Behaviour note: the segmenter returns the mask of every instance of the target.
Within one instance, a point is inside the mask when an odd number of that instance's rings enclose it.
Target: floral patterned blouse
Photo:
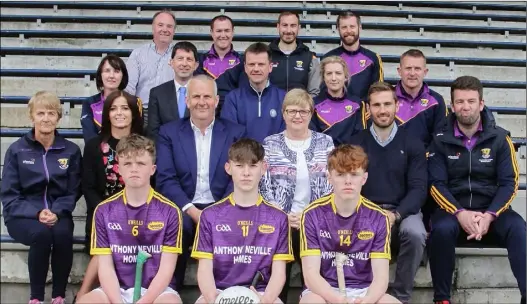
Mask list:
[[[101,143],[101,149],[103,157],[103,161],[105,169],[106,181],[105,193],[105,197],[111,196],[118,192],[124,188],[124,182],[121,176],[118,171],[118,160],[116,150],[118,140],[110,136],[109,141]]]

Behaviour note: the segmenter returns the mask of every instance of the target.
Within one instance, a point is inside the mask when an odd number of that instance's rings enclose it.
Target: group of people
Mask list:
[[[221,291],[232,286],[248,286],[257,272],[263,277],[253,288],[263,303],[287,303],[292,261],[301,263],[303,288],[300,303],[409,303],[412,294],[414,279],[427,247],[436,303],[450,303],[456,246],[471,241],[505,247],[525,304],[526,222],[509,206],[518,191],[519,169],[509,132],[499,127],[484,104],[482,83],[473,76],[461,76],[451,83],[451,114],[442,97],[423,82],[428,71],[424,54],[414,48],[402,54],[398,71],[401,81],[394,87],[384,82],[381,57],[360,45],[361,18],[353,12],[344,12],[336,18],[342,44],[319,60],[297,37],[301,23],[297,13],[281,12],[276,25],[281,38],[268,44],[252,43],[241,56],[233,48],[234,23],[227,15],[216,16],[211,22],[212,48],[200,57],[194,44],[184,41],[172,44],[177,18],[169,10],[155,13],[152,24],[153,42],[134,50],[126,62],[111,53],[102,59],[97,70],[96,83],[99,93],[83,102],[81,122],[85,142],[84,153],[55,130],[63,112],[58,97],[48,92],[37,92],[27,104],[34,129],[11,145],[5,156],[0,195],[7,231],[16,241],[29,246],[28,264],[31,287],[30,304],[42,303],[50,254],[53,277],[52,304],[63,304],[73,255],[73,211],[81,194],[86,199],[86,252],[91,256],[76,303],[131,303],[137,254],[140,249],[152,255],[144,267],[140,303],[180,303],[188,258],[198,259],[197,278],[201,294],[196,303],[212,303]],[[349,256],[344,266],[346,296],[340,294],[334,257],[339,251]],[[389,285],[389,262],[393,247],[397,261],[394,283]]]

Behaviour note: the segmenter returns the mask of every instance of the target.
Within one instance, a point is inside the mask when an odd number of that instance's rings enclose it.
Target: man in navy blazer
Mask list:
[[[157,165],[156,190],[173,202],[183,211],[183,252],[179,258],[175,272],[177,288],[182,288],[186,265],[189,255],[188,249],[192,244],[196,226],[202,209],[219,200],[229,195],[233,191],[231,178],[225,171],[224,166],[228,159],[228,150],[231,145],[245,135],[245,127],[223,119],[215,118],[215,112],[219,101],[215,81],[207,75],[199,75],[193,77],[188,84],[186,103],[190,113],[190,117],[165,124],[160,129],[156,144],[157,148]]]

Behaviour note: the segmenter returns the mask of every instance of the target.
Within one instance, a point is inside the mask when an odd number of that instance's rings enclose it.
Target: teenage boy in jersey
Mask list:
[[[427,197],[427,167],[425,149],[422,141],[406,129],[397,126],[395,120],[396,112],[400,105],[395,94],[395,90],[390,84],[383,82],[372,84],[369,90],[367,107],[373,123],[369,128],[360,132],[351,138],[351,143],[360,145],[368,155],[370,162],[368,170],[369,177],[362,189],[361,194],[370,199],[380,207],[384,209],[390,221],[393,240],[394,250],[398,250],[395,278],[390,293],[404,303],[409,303],[414,285],[414,279],[422,259],[426,243],[427,232],[423,223],[421,209]]]
[[[261,178],[266,171],[264,160],[264,147],[253,139],[242,139],[232,145],[229,151],[229,159],[225,166],[226,172],[232,176],[234,191],[230,196],[205,209],[201,214],[191,256],[199,260],[197,276],[199,288],[202,294],[196,303],[213,303],[221,290],[234,286],[250,286],[253,278],[258,271],[263,277],[253,290],[260,296],[260,303],[282,303],[278,297],[285,282],[286,262],[293,260],[290,230],[287,215],[277,207],[263,200],[258,191],[258,186]]]
[[[483,96],[483,87],[479,79],[471,76],[463,76],[456,79],[451,86],[452,113],[448,119],[448,123],[434,137],[430,150],[428,165],[432,196],[440,208],[435,211],[431,218],[432,226],[429,249],[430,267],[434,291],[434,302],[440,304],[450,304],[452,277],[455,265],[455,247],[471,240],[485,244],[507,248],[508,256],[512,271],[517,281],[522,298],[521,303],[526,302],[526,222],[520,215],[511,209],[510,205],[517,193],[520,173],[515,151],[509,132],[496,125],[492,116],[485,112]]]
[[[389,280],[390,240],[390,224],[386,213],[375,204],[360,195],[361,189],[368,177],[367,169],[368,159],[363,149],[358,146],[343,144],[332,151],[328,158],[328,180],[334,188],[333,193],[314,202],[303,213],[301,219],[301,251],[303,276],[307,287],[302,293],[301,303],[401,303],[386,293]],[[336,252],[346,253],[349,259],[344,266],[346,296],[341,295],[339,291],[335,261]]]
[[[137,255],[139,249],[149,253],[153,256],[145,262],[142,278],[141,298],[136,303],[181,303],[180,297],[174,289],[173,275],[178,255],[182,252],[181,244],[182,238],[181,213],[177,206],[150,188],[150,178],[155,172],[155,146],[151,140],[137,134],[133,134],[120,140],[117,146],[117,154],[119,158],[119,171],[125,183],[125,189],[99,204],[94,213],[91,254],[100,256],[99,261],[98,273],[101,286],[77,300],[77,303],[132,303]]]

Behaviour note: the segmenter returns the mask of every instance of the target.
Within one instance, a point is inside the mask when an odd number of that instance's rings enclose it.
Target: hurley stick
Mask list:
[[[339,290],[342,296],[346,297],[347,296],[346,289],[344,271],[344,263],[348,260],[348,256],[346,254],[338,252],[339,253],[336,253],[335,261],[336,265],[337,277]]]
[[[145,251],[139,250],[138,255],[137,253],[136,268],[135,279],[134,284],[133,303],[135,303],[140,299],[141,295],[142,276],[144,263],[145,263],[147,259],[151,257],[151,255]]]

